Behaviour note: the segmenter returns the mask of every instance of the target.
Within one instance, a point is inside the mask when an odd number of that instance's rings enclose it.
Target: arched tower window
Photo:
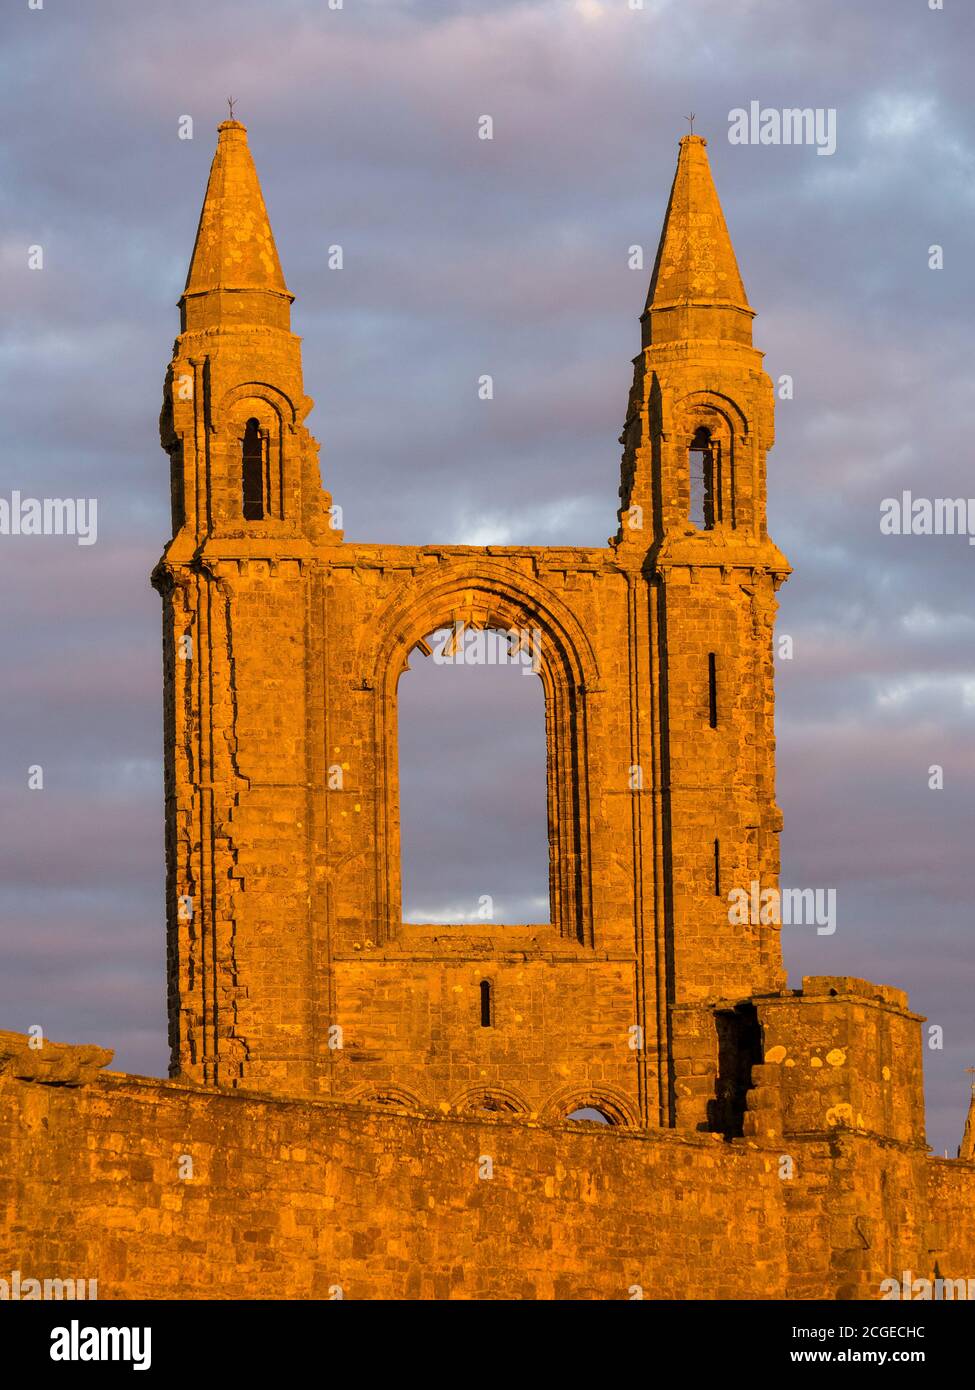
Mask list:
[[[246,423],[242,447],[242,502],[244,519],[251,521],[264,519],[266,511],[266,496],[264,454],[264,444],[257,419],[251,418]]]
[[[718,473],[718,445],[707,428],[699,427],[693,436],[689,451],[690,494],[689,521],[700,530],[712,530],[720,518],[720,491]]]
[[[491,982],[483,979],[480,983],[480,1019],[482,1027],[489,1028],[493,1026],[493,1004]]]

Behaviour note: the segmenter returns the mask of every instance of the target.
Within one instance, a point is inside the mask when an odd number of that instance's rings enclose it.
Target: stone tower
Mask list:
[[[200,1082],[288,1094],[348,1096],[410,1106],[563,1116],[584,1104],[599,1108],[611,1123],[739,1130],[751,1065],[761,1060],[756,1001],[781,997],[784,984],[777,928],[729,922],[731,888],[777,887],[780,816],[774,797],[772,630],[776,591],[789,567],[767,535],[765,461],[773,440],[773,391],[751,339],[752,317],[700,136],[684,137],[648,298],[624,432],[619,533],[604,547],[376,545],[344,540],[322,487],[284,279],[242,124],[223,122],[193,253],[161,418],[161,440],[172,461],[173,535],[153,576],[164,602],[169,983],[172,1070]],[[548,926],[410,925],[401,920],[396,688],[412,651],[445,625],[537,634],[546,712],[551,915]]]
[[[728,890],[778,886],[781,815],[775,803],[773,628],[777,591],[790,569],[768,534],[766,520],[766,456],[774,441],[774,390],[751,339],[753,318],[708,163],[704,137],[684,136],[642,321],[643,333],[623,435],[622,510],[616,556],[633,580],[629,641],[649,706],[636,762],[653,761],[653,796],[634,802],[641,843],[656,846],[654,917],[657,927],[660,1030],[669,1029],[671,1064],[677,1067],[677,1098],[690,1120],[709,1099],[714,1076],[699,1054],[715,1029],[709,1013],[723,995],[733,1005],[716,1020],[723,1039],[747,1061],[758,1061],[751,1010],[741,1001],[784,987],[780,942],[774,927],[730,924]]]

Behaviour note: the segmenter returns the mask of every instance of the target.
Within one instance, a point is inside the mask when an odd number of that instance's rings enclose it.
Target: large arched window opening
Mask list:
[[[488,930],[493,925],[549,924],[550,888],[545,703],[538,667],[537,635],[459,625],[434,632],[414,648],[398,686],[399,812],[403,922],[457,924]],[[489,990],[486,1006],[489,1027],[493,1005]]]

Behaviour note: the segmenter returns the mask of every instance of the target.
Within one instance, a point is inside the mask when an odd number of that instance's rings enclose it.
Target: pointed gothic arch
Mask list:
[[[589,838],[587,700],[597,687],[597,666],[592,645],[577,619],[555,593],[513,567],[474,558],[440,567],[379,619],[375,636],[360,653],[361,668],[373,672],[368,684],[374,692],[375,740],[378,752],[376,830],[377,860],[377,899],[383,940],[400,934],[402,897],[398,812],[398,747],[397,686],[411,650],[432,631],[460,622],[475,629],[491,626],[537,634],[538,668],[545,699],[550,857],[550,922],[559,936],[586,945],[592,945],[592,906]]]

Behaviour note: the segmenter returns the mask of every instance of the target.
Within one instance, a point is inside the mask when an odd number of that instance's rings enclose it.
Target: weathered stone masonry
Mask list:
[[[111,1054],[0,1035],[0,1269],[98,1279],[101,1297],[466,1298],[693,1297],[876,1298],[883,1277],[975,1277],[975,1110],[958,1161],[930,1159],[923,1131],[921,1021],[900,991],[851,978],[813,978],[787,990],[776,927],[731,924],[728,890],[778,884],[780,813],[775,802],[772,638],[777,590],[790,568],[766,532],[766,456],[773,443],[773,397],[701,136],[684,137],[650,288],[624,429],[618,534],[604,547],[379,546],[345,541],[321,479],[285,283],[242,125],[221,125],[165,390],[160,433],[171,460],[173,535],[152,578],[163,597],[170,1082],[100,1072]],[[402,923],[397,786],[397,683],[416,645],[445,625],[539,631],[546,714],[551,917],[549,926],[427,926]],[[603,1111],[605,1130],[565,1121],[584,1104]],[[481,1020],[481,982],[491,984],[491,1022]]]
[[[975,1247],[974,1163],[931,1159],[922,1146],[838,1124],[797,1134],[787,1107],[776,1112],[774,1139],[764,1134],[771,1107],[762,1111],[761,1134],[727,1143],[715,1135],[563,1124],[473,1112],[442,1114],[340,1101],[307,1101],[96,1072],[106,1056],[74,1058],[85,1049],[48,1047],[47,1075],[23,1039],[0,1033],[0,1269],[32,1277],[97,1278],[100,1298],[321,1298],[384,1299],[628,1299],[637,1284],[648,1298],[876,1298],[883,1277],[970,1278]],[[794,1081],[797,1097],[810,1070],[803,1062],[775,1070]],[[484,1156],[493,1161],[492,1177],[482,1178]],[[783,1158],[794,1163],[793,1176],[783,1179]]]
[[[384,546],[345,542],[321,487],[316,445],[302,424],[308,409],[285,285],[242,125],[224,122],[204,205],[162,415],[162,439],[172,459],[174,535],[154,576],[165,602],[170,1009],[174,1072],[197,1081],[308,1095],[391,1096],[420,1107],[480,1105],[559,1116],[588,1099],[621,1123],[672,1126],[690,1090],[714,1089],[718,1045],[685,1057],[675,1010],[779,991],[784,980],[775,928],[730,925],[722,883],[777,882],[780,814],[774,802],[772,627],[776,590],[789,568],[765,531],[765,456],[772,443],[772,390],[751,340],[751,315],[699,136],[684,139],[649,298],[625,429],[619,534],[604,548]],[[548,745],[551,926],[422,927],[402,923],[397,788],[397,685],[412,649],[434,629],[447,624],[539,631]],[[707,431],[711,474],[708,518],[692,524],[690,449],[700,431]],[[242,504],[242,462],[259,434],[258,517]],[[479,988],[486,977],[495,1003],[494,1027],[479,1027]]]

